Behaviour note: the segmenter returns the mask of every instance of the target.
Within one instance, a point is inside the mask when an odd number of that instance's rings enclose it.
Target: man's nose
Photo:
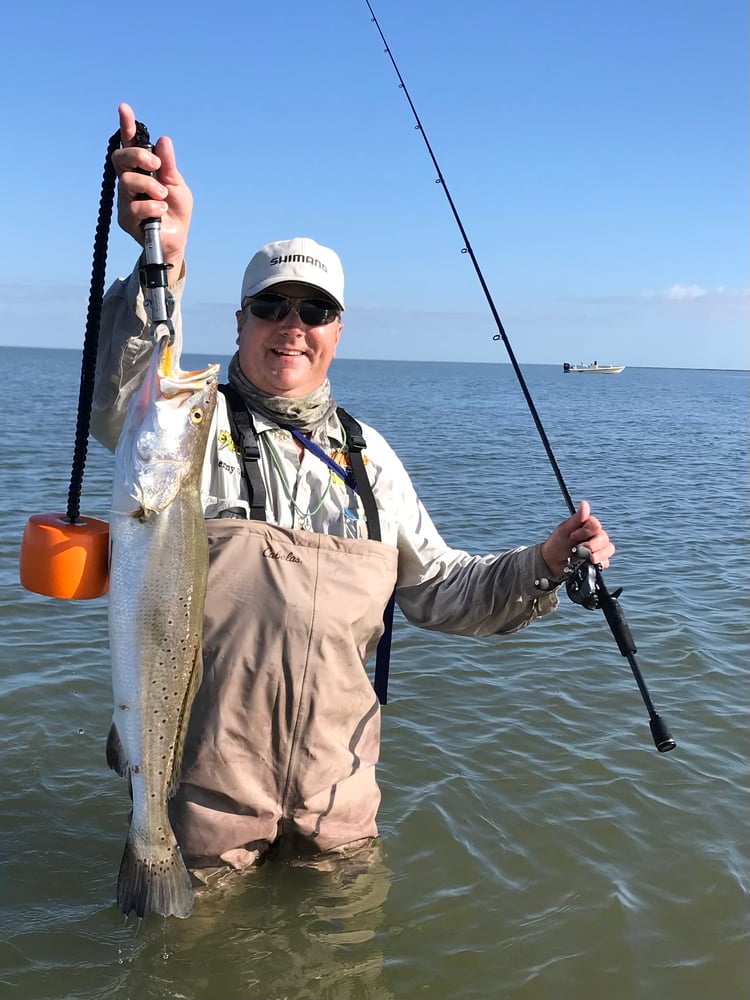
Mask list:
[[[282,329],[290,331],[297,331],[301,334],[304,333],[304,325],[301,320],[295,304],[281,321]]]

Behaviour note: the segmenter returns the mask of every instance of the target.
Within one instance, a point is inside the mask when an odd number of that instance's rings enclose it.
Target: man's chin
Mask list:
[[[275,372],[272,377],[267,380],[267,384],[258,387],[277,396],[290,398],[304,396],[317,387],[311,383],[309,370],[298,371],[287,369],[280,372]]]

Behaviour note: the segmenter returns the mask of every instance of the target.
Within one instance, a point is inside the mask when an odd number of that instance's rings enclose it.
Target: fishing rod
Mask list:
[[[565,583],[568,595],[572,601],[590,610],[601,609],[622,655],[627,658],[649,716],[650,731],[657,750],[663,753],[673,750],[676,746],[664,720],[656,711],[635,656],[637,648],[618,601],[622,588],[610,593],[606,588],[600,566],[592,564],[589,559],[590,553],[584,546],[577,546],[573,551],[560,581]],[[436,182],[442,187],[464,243],[461,253],[468,254],[498,330],[492,340],[502,340],[562,494],[571,516],[576,508],[562,474],[548,438],[479,263],[413,101],[382,29],[369,0],[365,0],[373,22],[379,34],[405,96],[437,174]]]

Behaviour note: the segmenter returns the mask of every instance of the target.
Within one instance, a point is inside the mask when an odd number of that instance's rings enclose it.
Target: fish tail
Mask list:
[[[117,903],[126,917],[132,910],[141,918],[149,913],[186,918],[193,912],[194,894],[190,877],[176,841],[169,845],[157,856],[147,856],[131,832],[126,843],[120,867],[117,889]]]

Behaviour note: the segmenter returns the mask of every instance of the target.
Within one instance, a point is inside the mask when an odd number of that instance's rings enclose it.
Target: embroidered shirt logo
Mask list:
[[[262,554],[265,558],[292,563],[301,564],[302,560],[292,552],[282,553],[274,549],[269,545],[264,549]]]
[[[218,450],[227,449],[239,455],[239,450],[233,439],[230,431],[226,430],[219,430],[217,438],[218,446]]]

